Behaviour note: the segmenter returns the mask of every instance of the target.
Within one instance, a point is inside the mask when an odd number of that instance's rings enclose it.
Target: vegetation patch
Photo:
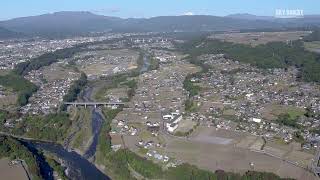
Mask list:
[[[79,79],[72,84],[67,94],[63,97],[63,101],[66,102],[72,102],[76,100],[78,96],[78,95],[85,87],[88,81],[87,82],[87,78],[86,74],[82,73]],[[66,110],[66,105],[62,105],[61,108],[61,110]]]
[[[193,101],[193,100],[189,98],[189,100],[188,98],[185,102],[185,110],[188,112],[196,112],[198,109],[197,103]]]
[[[80,108],[82,109],[78,109],[77,114],[78,112],[77,119],[73,120],[72,123],[73,127],[74,127],[72,131],[75,132],[76,132],[74,137],[75,137],[73,141],[71,143],[73,148],[79,149],[79,150],[83,152],[87,147],[89,141],[92,136],[91,116],[92,114],[90,109],[88,108]]]
[[[24,135],[28,137],[36,139],[56,142],[64,140],[67,134],[68,130],[71,125],[71,121],[67,113],[61,113],[59,114],[51,114],[44,116],[29,116],[27,117],[15,127],[14,132],[16,134],[20,135]]]
[[[280,124],[287,126],[293,127],[294,128],[298,128],[298,129],[302,127],[297,123],[297,119],[295,118],[293,118],[289,115],[291,114],[285,113],[283,114],[281,114],[279,115],[277,120],[276,121]]]
[[[54,157],[50,156],[46,156],[46,162],[50,165],[48,166],[52,167],[55,172],[57,172],[57,173],[62,180],[68,180],[68,178],[65,173],[65,168],[61,166],[61,164],[57,161],[56,160]]]
[[[0,76],[0,84],[5,87],[11,89],[17,93],[18,93],[18,97],[17,104],[21,106],[27,105],[29,97],[37,90],[37,87],[32,83],[27,80],[21,76],[17,75],[13,73],[9,73],[9,74],[2,76]]]
[[[154,70],[158,69],[160,65],[159,64],[159,60],[153,57],[149,57],[150,59],[150,65],[148,70]]]

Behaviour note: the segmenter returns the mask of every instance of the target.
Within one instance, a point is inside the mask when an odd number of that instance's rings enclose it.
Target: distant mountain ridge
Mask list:
[[[224,17],[227,17],[237,19],[252,20],[273,20],[276,18],[272,16],[259,16],[246,13],[239,13],[237,14],[231,14]]]
[[[35,16],[17,18],[5,21],[0,21],[0,26],[10,31],[21,33],[31,36],[59,36],[79,34],[83,34],[91,32],[101,32],[105,31],[122,32],[141,32],[154,31],[158,32],[189,31],[222,31],[248,29],[279,28],[309,26],[320,26],[320,16],[316,15],[298,19],[279,19],[267,16],[258,16],[247,14],[235,14],[223,17],[206,15],[178,16],[163,16],[148,18],[130,18],[126,19],[93,14],[94,13],[83,11],[64,11],[54,13]]]
[[[14,32],[5,28],[1,27],[0,28],[0,39],[16,38],[17,38],[24,36],[20,33]]]
[[[119,18],[111,17],[96,15],[92,13],[88,12],[55,12],[57,13],[39,15],[39,16],[22,17],[0,22],[0,26],[4,27],[11,30],[24,33],[30,35],[48,35],[52,34],[57,35],[67,33],[65,34],[74,33],[82,33],[94,31],[107,30],[112,24],[121,19]]]
[[[224,17],[234,18],[233,19],[252,20],[262,20],[272,22],[279,23],[287,27],[294,27],[313,26],[320,26],[320,15],[304,15],[303,17],[291,18],[277,18],[273,16],[258,16],[246,13],[242,13],[244,14],[232,14]]]

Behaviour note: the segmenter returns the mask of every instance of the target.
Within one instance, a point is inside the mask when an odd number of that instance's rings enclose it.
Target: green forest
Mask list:
[[[183,83],[183,88],[189,92],[189,97],[192,97],[199,94],[200,88],[200,86],[194,85],[195,84],[191,82],[191,80],[194,76],[195,78],[195,75],[187,75]]]
[[[81,73],[81,75],[79,79],[75,81],[74,81],[69,90],[67,94],[63,97],[63,101],[66,102],[72,102],[76,100],[78,95],[85,87],[87,83],[88,82],[87,77],[85,73]]]
[[[67,113],[60,113],[58,114],[51,114],[44,116],[29,116],[27,117],[16,126],[14,130],[14,134],[27,136],[28,137],[40,140],[44,140],[48,141],[57,142],[64,140],[66,136],[68,130],[72,123]]]

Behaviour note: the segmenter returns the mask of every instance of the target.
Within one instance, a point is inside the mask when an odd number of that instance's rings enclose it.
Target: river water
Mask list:
[[[21,140],[34,154],[37,158],[40,163],[40,169],[43,177],[47,180],[51,180],[53,179],[51,167],[46,163],[42,155],[37,150],[44,150],[54,154],[63,161],[64,165],[68,168],[68,178],[76,180],[106,180],[111,179],[104,174],[94,165],[86,159],[77,153],[73,151],[69,151],[65,150],[63,146],[57,144],[25,140]]]
[[[93,139],[91,144],[87,150],[84,154],[83,156],[87,159],[88,159],[94,156],[98,143],[98,139],[100,132],[103,121],[104,118],[102,116],[100,110],[96,109],[93,109],[92,112],[92,127]]]

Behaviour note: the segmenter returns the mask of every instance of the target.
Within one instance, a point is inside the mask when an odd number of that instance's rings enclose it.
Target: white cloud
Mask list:
[[[195,14],[192,12],[186,12],[182,15],[186,15],[191,16]]]

